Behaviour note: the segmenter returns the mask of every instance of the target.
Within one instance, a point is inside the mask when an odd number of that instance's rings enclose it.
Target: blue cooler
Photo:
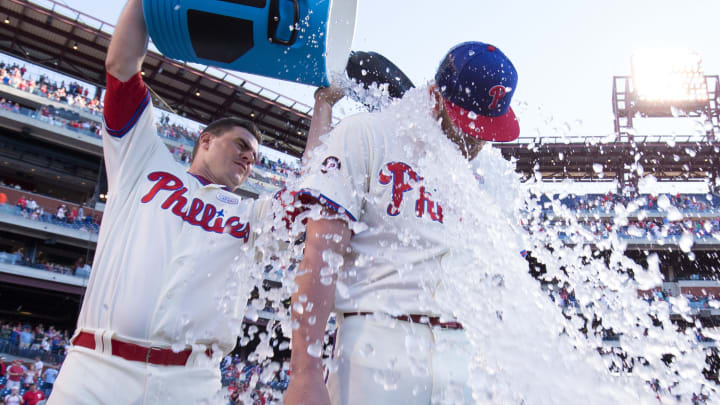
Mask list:
[[[331,72],[343,72],[348,61],[355,25],[357,0],[143,0],[143,7],[149,34],[159,51],[170,58],[317,86],[329,86]]]

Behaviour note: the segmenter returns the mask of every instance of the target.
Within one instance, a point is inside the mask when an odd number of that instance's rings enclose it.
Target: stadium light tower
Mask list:
[[[709,76],[704,73],[702,58],[697,52],[685,49],[644,49],[635,51],[632,57],[632,76],[615,76],[613,83],[613,110],[615,118],[615,130],[619,141],[625,138],[633,140],[633,117],[690,117],[703,118],[710,123],[706,126],[706,137],[708,141],[714,141],[715,135],[720,133],[720,82],[717,75]]]

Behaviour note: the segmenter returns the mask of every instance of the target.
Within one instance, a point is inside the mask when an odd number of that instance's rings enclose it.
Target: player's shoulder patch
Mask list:
[[[238,205],[240,200],[236,197],[229,196],[223,193],[218,193],[216,196],[217,200],[224,203],[232,205]]]
[[[325,174],[332,170],[340,170],[341,168],[341,163],[340,159],[334,156],[329,156],[324,159],[321,169],[321,172]]]

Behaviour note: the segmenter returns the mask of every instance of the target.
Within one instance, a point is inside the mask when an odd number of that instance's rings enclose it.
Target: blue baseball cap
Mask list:
[[[518,138],[520,130],[518,121],[510,105],[518,80],[518,74],[511,61],[495,46],[479,42],[466,42],[453,47],[448,53],[437,70],[435,81],[444,100],[446,110],[453,123],[466,134],[482,140],[498,142],[508,142]]]

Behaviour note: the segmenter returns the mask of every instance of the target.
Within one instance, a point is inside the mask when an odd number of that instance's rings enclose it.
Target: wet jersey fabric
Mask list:
[[[176,162],[157,134],[149,94],[139,74],[123,83],[108,75],[103,142],[109,192],[92,272],[78,322],[78,330],[110,331],[117,337],[132,341],[149,341],[156,344],[197,343],[220,343],[223,348],[233,348],[235,337],[227,325],[240,318],[245,301],[233,302],[243,290],[238,264],[254,256],[249,253],[257,233],[253,232],[257,219],[267,211],[269,200],[245,200],[221,186],[189,173]],[[189,336],[185,332],[191,326],[195,331]]]
[[[355,233],[351,239],[352,253],[346,257],[346,264],[338,279],[335,304],[337,312],[385,312],[393,315],[408,314],[438,315],[433,302],[433,291],[437,282],[434,276],[443,258],[452,248],[446,237],[450,224],[458,219],[447,221],[457,215],[446,207],[443,194],[438,193],[436,185],[427,183],[424,178],[426,170],[436,170],[423,166],[422,158],[427,150],[433,146],[418,140],[412,130],[407,131],[406,117],[399,117],[389,110],[378,113],[361,114],[347,118],[325,138],[325,142],[315,150],[311,166],[299,186],[298,194],[335,210],[348,221]],[[478,183],[469,186],[477,187],[482,178],[478,175]]]

